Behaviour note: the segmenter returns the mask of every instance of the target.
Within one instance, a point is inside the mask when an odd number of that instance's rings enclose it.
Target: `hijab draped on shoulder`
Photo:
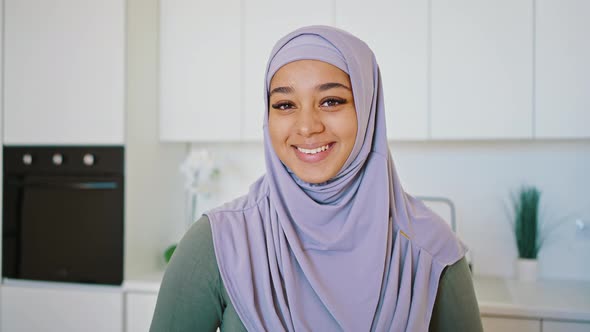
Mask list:
[[[395,169],[387,143],[382,85],[378,66],[372,52],[365,43],[347,32],[327,26],[312,26],[296,30],[278,41],[271,54],[267,67],[265,90],[264,140],[266,173],[251,186],[248,194],[207,213],[211,222],[215,252],[221,277],[232,303],[244,325],[250,331],[427,331],[442,269],[463,257],[465,248],[442,219],[404,191]],[[303,59],[324,61],[341,69],[350,76],[358,122],[356,141],[350,156],[338,174],[326,183],[310,184],[298,179],[279,159],[271,145],[268,127],[268,97],[270,81],[276,71],[287,63]]]

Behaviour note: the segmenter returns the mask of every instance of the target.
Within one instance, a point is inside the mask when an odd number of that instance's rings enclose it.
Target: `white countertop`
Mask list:
[[[533,282],[521,282],[514,280],[495,277],[474,276],[474,284],[481,314],[488,316],[505,316],[527,318],[566,320],[572,320],[590,322],[590,282],[585,281],[551,280],[544,280]],[[124,292],[158,293],[163,272],[146,275],[140,278],[126,280],[123,285]]]
[[[475,277],[474,282],[476,293],[480,308],[480,312],[484,315],[503,316],[510,316],[564,320],[576,320],[590,322],[590,282],[562,280],[542,280],[534,282],[521,282],[516,280],[488,277]]]
[[[124,281],[122,286],[124,291],[129,292],[157,293],[159,290],[161,282],[164,272],[159,272],[149,273],[145,275],[138,278],[132,278]]]

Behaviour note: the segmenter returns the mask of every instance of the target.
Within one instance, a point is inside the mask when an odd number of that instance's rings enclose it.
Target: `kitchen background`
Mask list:
[[[383,73],[391,152],[405,189],[411,194],[449,197],[457,207],[457,232],[470,249],[475,275],[513,278],[517,251],[506,208],[510,203],[510,194],[523,184],[536,185],[541,191],[542,221],[548,224],[561,223],[550,235],[539,256],[539,278],[545,280],[590,282],[590,174],[590,48],[589,3],[582,0],[481,0],[313,1],[227,0],[214,2],[169,0],[126,0],[125,4],[124,95],[120,100],[124,114],[123,126],[125,153],[125,280],[133,280],[164,270],[163,250],[180,239],[187,226],[185,179],[179,168],[190,153],[206,150],[219,169],[218,182],[209,197],[200,197],[197,207],[199,212],[247,192],[248,186],[264,172],[262,144],[257,140],[262,118],[262,76],[268,51],[277,38],[301,24],[321,23],[341,26],[359,35],[374,48]],[[31,115],[17,128],[7,128],[9,117],[4,113],[1,129],[3,138],[44,123]],[[4,11],[8,5],[38,6],[39,0],[4,0]],[[382,41],[390,37],[399,43],[385,48]],[[60,51],[65,55],[76,50],[65,45]],[[59,6],[69,6],[76,1],[59,0]],[[192,78],[191,84],[173,83]],[[8,88],[3,86],[5,108]],[[109,27],[109,22],[98,22],[97,26]],[[85,101],[90,107],[96,100]]]
[[[576,76],[584,91],[578,113],[562,112],[562,122],[573,127],[558,138],[531,138],[534,127],[532,107],[535,100],[532,93],[532,60],[523,63],[505,63],[509,71],[498,81],[512,85],[507,88],[493,85],[485,80],[495,77],[488,68],[480,70],[483,74],[467,84],[461,83],[451,91],[440,83],[430,83],[434,97],[443,98],[432,85],[467,100],[474,91],[484,97],[469,104],[466,111],[478,114],[480,108],[499,115],[490,117],[498,123],[493,134],[484,133],[495,123],[482,123],[467,115],[465,119],[454,117],[455,123],[440,125],[443,139],[418,140],[406,137],[423,135],[419,126],[413,133],[389,114],[389,131],[406,130],[404,140],[392,140],[390,147],[404,187],[410,194],[449,197],[457,207],[457,232],[471,250],[475,273],[511,277],[517,252],[506,209],[510,204],[510,194],[523,184],[536,185],[542,192],[542,220],[548,224],[562,222],[550,235],[540,254],[539,264],[540,278],[590,280],[590,265],[586,263],[590,252],[590,177],[588,173],[590,166],[590,98],[590,66],[587,60],[580,61]],[[126,276],[133,276],[163,269],[162,250],[179,239],[185,228],[184,179],[178,168],[190,150],[207,150],[220,168],[218,191],[208,199],[201,198],[198,208],[199,212],[247,192],[249,184],[264,172],[262,143],[253,142],[195,142],[189,143],[163,142],[159,135],[167,135],[166,141],[182,140],[179,136],[206,137],[231,133],[248,125],[231,123],[225,114],[239,106],[222,98],[196,106],[195,113],[206,114],[200,119],[196,116],[183,127],[161,128],[159,104],[165,107],[174,102],[161,97],[159,75],[159,61],[170,61],[164,48],[159,60],[159,12],[156,2],[132,1],[128,3],[127,121]],[[532,1],[477,1],[472,10],[515,9],[509,16],[518,28],[523,24],[514,13],[525,12],[521,19],[532,21]],[[214,66],[213,71],[240,79],[231,66],[225,68],[222,61],[206,55],[206,66]],[[255,82],[242,82],[247,92],[262,102],[262,72]],[[323,1],[314,5],[327,7],[313,11],[328,21],[334,19],[330,14],[331,1]],[[180,38],[177,44],[194,51],[210,46]],[[418,13],[420,9],[427,10],[427,0],[418,5],[398,0],[392,6],[405,6]],[[161,22],[164,34],[178,32],[179,27],[190,23]],[[532,32],[529,27],[522,39],[527,44],[523,55],[532,56]],[[248,110],[246,122],[261,123],[262,115],[258,110]],[[396,90],[385,91],[386,105],[398,105]],[[590,47],[586,40],[580,47],[580,59],[590,59]],[[513,107],[523,104],[527,110],[489,109],[492,103]],[[499,39],[497,44],[483,49],[500,53],[507,43]],[[225,81],[208,77],[205,81],[216,89]],[[385,72],[383,78],[386,89],[389,81],[401,85]],[[524,58],[519,48],[504,57],[516,56]],[[408,66],[423,71],[413,58]],[[488,24],[493,32],[502,22],[493,22]],[[457,131],[467,139],[453,138],[453,129]],[[238,7],[237,13],[259,9]],[[519,76],[522,71],[529,74],[527,82]],[[497,101],[495,97],[513,98],[507,102]],[[439,45],[441,54],[448,56],[449,51]],[[468,7],[467,2],[454,1],[455,5]],[[227,39],[210,42],[219,47]],[[387,62],[377,50],[378,61]],[[215,32],[198,38],[214,38]],[[266,55],[262,52],[260,62],[266,62]],[[274,18],[270,24],[280,23],[280,18]],[[207,8],[209,15],[219,9]],[[232,15],[232,11],[226,7],[223,12]],[[189,18],[197,12],[183,13]],[[522,90],[524,95],[510,95]],[[448,79],[460,73],[449,73]],[[176,123],[188,119],[179,117]],[[241,49],[229,42],[231,48]],[[500,36],[506,39],[511,32]],[[446,38],[443,43],[454,43]],[[208,121],[219,121],[214,126]],[[426,98],[426,80],[423,93]],[[162,66],[175,66],[164,62]],[[544,4],[552,1],[536,1]],[[199,130],[208,132],[202,136]]]

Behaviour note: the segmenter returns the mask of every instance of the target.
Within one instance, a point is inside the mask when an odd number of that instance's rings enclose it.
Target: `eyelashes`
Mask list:
[[[333,107],[341,105],[346,104],[347,100],[342,98],[330,97],[322,101],[321,106],[326,107]]]
[[[333,97],[324,98],[320,103],[319,107],[331,109],[332,108],[346,104],[347,100],[343,98]],[[294,102],[286,101],[281,101],[270,105],[273,109],[282,110],[289,110],[295,108]]]
[[[276,103],[271,105],[271,106],[273,109],[282,110],[287,110],[293,108],[294,106],[292,103],[288,102],[280,102]]]

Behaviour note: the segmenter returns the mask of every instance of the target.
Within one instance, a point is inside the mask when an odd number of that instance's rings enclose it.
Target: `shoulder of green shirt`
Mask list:
[[[150,329],[151,332],[170,331],[215,331],[221,323],[225,306],[223,295],[221,291],[223,288],[217,268],[209,219],[203,218],[191,226],[180,241],[166,269],[160,288],[155,310]]]
[[[465,257],[452,265],[446,267],[441,276],[431,319],[429,331],[431,332],[456,331],[483,332],[479,308],[475,293],[471,274]]]
[[[189,229],[180,242],[166,270],[161,286],[151,327],[150,332],[195,330],[204,331],[215,331],[221,323],[227,327],[232,326],[231,331],[245,331],[230,301],[220,276],[214,249],[211,226],[207,216],[203,216]],[[441,276],[429,328],[429,332],[446,331],[483,331],[471,276],[466,260],[463,258],[454,264],[446,267]]]

